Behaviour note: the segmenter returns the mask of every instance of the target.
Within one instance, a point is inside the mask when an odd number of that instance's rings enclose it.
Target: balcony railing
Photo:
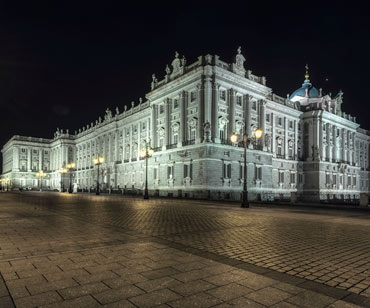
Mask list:
[[[171,144],[167,145],[167,149],[172,149],[177,147],[177,143],[173,143],[175,144]]]
[[[276,157],[282,159],[284,159],[286,157],[282,154],[276,154]]]
[[[193,140],[186,140],[184,143],[184,145],[190,145],[195,144],[195,139],[191,139]]]
[[[153,148],[153,151],[156,152],[163,150],[162,149],[162,147],[160,146],[158,147]]]
[[[124,159],[124,163],[128,163],[129,161],[129,159]]]
[[[131,162],[137,161],[137,160],[136,156],[135,158],[131,158]]]

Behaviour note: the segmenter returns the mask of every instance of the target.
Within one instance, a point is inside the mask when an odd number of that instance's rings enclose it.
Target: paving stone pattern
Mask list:
[[[144,200],[119,196],[76,195],[34,192],[36,193],[0,193],[0,307],[237,307],[370,307],[370,212],[285,207],[254,207],[244,210],[226,203],[165,199]]]

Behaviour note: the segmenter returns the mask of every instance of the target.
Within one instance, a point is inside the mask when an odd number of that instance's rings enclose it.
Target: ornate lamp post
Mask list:
[[[44,170],[40,170],[36,175],[40,178],[40,191],[42,191],[42,180],[46,175],[47,174],[42,171]]]
[[[96,195],[100,195],[99,184],[99,167],[103,162],[104,164],[104,157],[97,157],[93,159],[94,164],[98,166],[97,173],[97,184]]]
[[[256,143],[255,142],[262,137],[263,133],[262,129],[258,129],[254,131],[252,138],[248,136],[246,130],[246,126],[244,129],[243,139],[244,149],[244,178],[243,185],[242,198],[241,207],[244,208],[248,208],[249,206],[248,200],[247,181],[247,166],[246,161],[247,147],[250,142]],[[234,133],[233,133],[230,138],[231,142],[235,143],[238,142],[238,137],[239,136]]]
[[[64,192],[64,174],[67,173],[67,169],[63,168],[62,167],[59,171],[61,175],[61,192]]]
[[[69,188],[68,192],[71,193],[72,193],[72,169],[74,169],[75,165],[76,164],[72,162],[68,164],[67,163],[67,168],[69,172]]]
[[[152,156],[154,152],[154,150],[150,147],[149,142],[145,142],[145,149],[142,149],[141,152],[141,157],[144,157],[145,159],[146,170],[145,181],[144,199],[149,199],[148,188],[148,158]]]

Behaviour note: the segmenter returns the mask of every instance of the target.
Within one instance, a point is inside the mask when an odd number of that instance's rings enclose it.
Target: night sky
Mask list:
[[[167,5],[147,5],[143,2],[127,5],[122,1],[115,3],[107,1],[83,2],[51,1],[36,5],[30,2],[16,3],[11,4],[0,4],[0,148],[14,134],[51,138],[57,127],[74,131],[104,115],[105,109],[119,107],[122,112],[124,104],[129,106],[150,91],[151,76],[154,72],[159,80],[163,80],[165,64],[170,64],[176,51],[186,56],[188,64],[194,62],[199,55],[216,54],[224,61],[231,62],[239,45],[246,59],[245,67],[257,75],[267,77],[267,84],[275,93],[284,97],[301,86],[304,79],[304,65],[309,64],[312,83],[318,88],[322,87],[324,92],[336,94],[341,88],[344,93],[344,110],[355,116],[364,128],[369,128],[369,103],[370,45],[369,40],[370,20],[367,8],[358,6],[351,7],[335,2],[318,4],[308,1],[295,2],[291,4],[275,1],[273,6],[266,1],[240,2],[173,2]]]

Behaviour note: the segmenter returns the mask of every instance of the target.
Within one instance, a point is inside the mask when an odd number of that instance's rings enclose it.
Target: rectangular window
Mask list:
[[[252,109],[255,110],[257,109],[257,106],[255,100],[252,104]]]
[[[256,166],[255,171],[255,179],[258,180],[262,180],[262,167],[260,166]]]
[[[174,166],[168,166],[168,179],[173,179],[174,175]]]
[[[279,183],[284,183],[284,171],[279,171]]]
[[[174,139],[174,144],[177,144],[178,142],[178,134],[175,134],[174,137],[173,141]]]
[[[237,96],[236,99],[237,105],[242,106],[242,97],[241,96]]]
[[[357,185],[357,181],[356,176],[353,176],[353,186],[356,186]]]
[[[328,173],[326,173],[326,184],[330,184],[330,174]]]
[[[290,182],[291,184],[295,184],[296,182],[296,176],[295,172],[291,172],[290,175]]]
[[[281,126],[282,124],[282,119],[280,116],[278,119],[278,125]]]
[[[186,163],[185,165],[184,163],[184,178],[188,178],[192,179],[192,163],[188,164],[190,163]]]
[[[26,151],[25,147],[24,149],[23,147],[21,150],[22,153],[25,153]]]
[[[335,174],[333,174],[333,184],[336,185],[337,183],[337,175]]]
[[[352,179],[351,175],[348,175],[348,186],[353,185],[351,183],[351,179]]]
[[[195,129],[192,129],[190,132],[190,140],[195,140],[196,137],[196,133]]]
[[[223,101],[227,100],[226,99],[226,91],[225,90],[221,90],[220,93],[220,99]]]
[[[231,163],[229,162],[223,162],[223,178],[231,178]]]
[[[293,127],[293,121],[289,121],[289,128],[292,129]]]
[[[164,105],[160,105],[159,113],[162,114],[164,113]]]
[[[159,146],[162,147],[163,145],[164,140],[165,139],[161,138],[159,140]]]
[[[270,122],[270,114],[266,114],[266,122]]]

